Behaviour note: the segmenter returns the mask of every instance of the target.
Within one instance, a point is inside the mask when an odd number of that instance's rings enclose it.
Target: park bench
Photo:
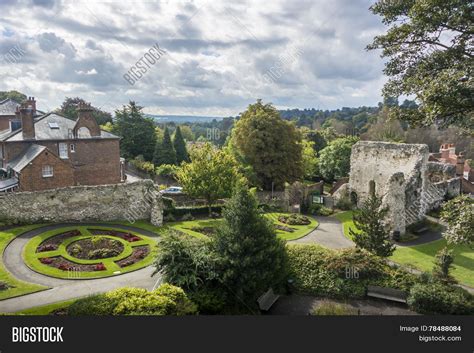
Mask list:
[[[259,306],[259,309],[263,311],[268,311],[272,306],[279,298],[280,296],[274,293],[272,288],[270,288],[257,299],[257,302]]]
[[[407,301],[407,293],[401,290],[385,287],[373,286],[369,285],[367,289],[367,296],[377,298],[404,303],[408,302]]]

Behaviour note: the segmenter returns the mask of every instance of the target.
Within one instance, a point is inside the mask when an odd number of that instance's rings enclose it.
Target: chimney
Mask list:
[[[31,107],[33,112],[33,116],[37,115],[36,114],[36,102],[34,97],[28,97],[26,104]]]
[[[26,140],[31,139],[35,139],[35,131],[33,113],[33,108],[26,103],[23,103],[20,108],[20,114],[22,126],[22,130],[23,138]]]
[[[445,159],[449,158],[449,153],[450,153],[449,149],[449,145],[447,144],[442,144],[440,148],[441,158]]]
[[[456,170],[456,175],[459,176],[463,176],[464,174],[465,156],[464,152],[460,152],[459,155],[458,157],[457,155]]]
[[[77,108],[78,116],[76,123],[73,130],[75,137],[79,136],[79,129],[87,128],[89,134],[93,137],[101,135],[100,128],[95,119],[93,115],[94,110],[89,103],[83,103],[79,103]]]

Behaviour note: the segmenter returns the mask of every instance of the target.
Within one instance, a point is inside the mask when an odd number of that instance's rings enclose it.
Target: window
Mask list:
[[[66,143],[59,143],[59,157],[62,159],[67,159],[68,157],[68,148]]]
[[[49,122],[48,124],[51,130],[52,129],[59,129],[59,126],[57,122]]]
[[[20,120],[10,120],[10,129],[11,131],[15,131],[21,128],[22,127],[21,122]]]
[[[70,144],[70,149],[71,153],[75,153],[75,144]]]
[[[53,177],[53,167],[48,165],[46,165],[42,167],[42,176],[46,178],[47,177]]]

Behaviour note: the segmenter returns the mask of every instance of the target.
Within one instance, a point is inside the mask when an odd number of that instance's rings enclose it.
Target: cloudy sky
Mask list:
[[[17,90],[36,97],[40,109],[49,110],[58,107],[66,96],[79,96],[108,111],[112,111],[131,100],[137,101],[148,113],[165,114],[225,116],[238,114],[258,98],[274,103],[279,108],[310,108],[331,109],[346,106],[376,105],[380,99],[380,91],[385,79],[382,73],[383,63],[377,52],[366,52],[364,48],[374,36],[385,31],[380,19],[368,10],[372,0],[235,1],[106,1],[1,0],[0,5],[0,90]],[[140,60],[148,67],[142,77],[132,85],[123,78]],[[153,65],[148,61],[151,48],[157,44],[162,51]]]

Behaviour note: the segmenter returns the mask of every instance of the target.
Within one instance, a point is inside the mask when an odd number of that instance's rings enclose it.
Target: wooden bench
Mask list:
[[[368,297],[373,297],[403,303],[407,303],[407,293],[401,290],[390,288],[385,287],[373,286],[369,285],[367,289],[367,293],[366,293]]]
[[[274,293],[272,288],[270,288],[256,300],[259,306],[259,309],[263,311],[268,311],[279,298],[280,296]]]
[[[421,234],[429,230],[429,227],[425,226],[414,230],[413,229],[413,233],[418,234],[416,235]]]

